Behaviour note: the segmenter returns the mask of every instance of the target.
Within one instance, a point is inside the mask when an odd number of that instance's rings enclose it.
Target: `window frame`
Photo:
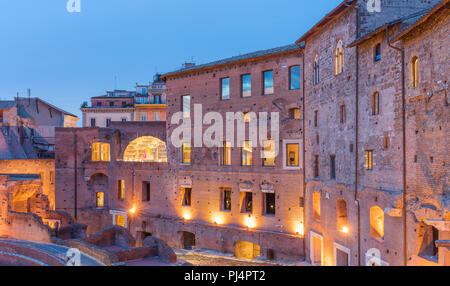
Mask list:
[[[252,96],[252,78],[251,73],[246,73],[248,74],[241,74],[240,78],[241,82],[240,86],[241,98],[247,98]],[[244,91],[244,80],[243,80],[245,76],[249,76],[250,78],[250,90],[248,91]],[[243,95],[247,92],[249,92],[250,95],[246,96]]]
[[[182,206],[187,207],[192,207],[192,187],[183,187],[182,190],[183,197],[182,198]]]
[[[365,150],[365,167],[366,171],[373,171],[374,167],[373,158],[373,150]]]
[[[241,151],[241,166],[246,167],[254,166],[253,165],[253,149],[254,149],[252,145],[252,141],[250,140],[244,140],[242,144]],[[246,161],[244,162],[244,152],[247,152],[246,154],[251,154],[250,163],[245,163]],[[249,148],[252,150],[250,151],[246,151],[245,148],[245,147]],[[245,143],[249,143],[249,146],[247,147],[247,144]]]
[[[264,212],[264,216],[276,216],[276,197],[274,192],[264,192],[263,194]],[[273,196],[273,205],[274,205],[273,209],[273,213],[269,213],[268,208],[269,210],[268,206],[269,202],[268,198],[269,194],[271,196]]]
[[[222,77],[224,78],[220,78],[220,100],[223,101],[230,100],[231,98],[231,82],[230,77]],[[223,89],[224,89],[224,85],[223,81],[225,80],[228,80],[228,98],[224,98]]]
[[[190,142],[183,142],[181,146],[181,164],[186,165],[191,165],[192,163],[192,146]],[[190,150],[189,151],[189,162],[186,162],[185,154],[185,150]],[[186,145],[186,149],[185,148]],[[187,149],[188,148],[190,149]]]
[[[274,88],[275,84],[274,83],[274,74],[273,69],[268,69],[270,70],[264,70],[262,73],[262,87],[263,95],[271,95],[275,93]],[[266,73],[269,73],[269,71],[272,75],[272,92],[268,93],[266,93],[266,78]],[[269,88],[267,88],[267,89],[271,89]]]
[[[182,95],[181,98],[181,110],[183,114],[183,118],[191,118],[191,96],[189,95]],[[189,110],[189,114],[188,115],[186,110],[185,112],[185,106],[188,106],[186,105],[185,104],[185,98],[188,99],[189,103],[189,107],[188,105]]]
[[[300,90],[301,88],[301,66],[299,65],[293,65],[289,67],[289,83],[288,81],[289,86],[289,90]],[[292,73],[293,75],[292,69],[298,67],[298,75],[299,81],[298,88],[292,88]]]

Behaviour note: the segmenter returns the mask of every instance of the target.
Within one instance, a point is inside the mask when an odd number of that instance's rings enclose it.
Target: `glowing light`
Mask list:
[[[349,232],[349,228],[347,226],[343,226],[341,231],[344,233],[348,233]]]
[[[136,206],[134,206],[129,210],[130,214],[135,214],[136,212]]]
[[[304,228],[303,223],[299,223],[296,227],[296,231],[295,229],[297,235],[303,236],[304,234]]]
[[[184,211],[182,215],[185,220],[190,220],[192,217],[191,213],[188,211]]]
[[[216,224],[220,225],[224,223],[224,218],[220,215],[216,215],[213,217],[213,221],[215,225]]]
[[[256,226],[256,222],[255,218],[251,217],[251,215],[249,215],[249,216],[245,218],[245,225],[249,228],[255,228]]]

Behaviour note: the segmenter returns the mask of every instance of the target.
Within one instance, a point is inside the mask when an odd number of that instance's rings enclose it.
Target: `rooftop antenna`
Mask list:
[[[31,89],[29,88],[27,89],[28,99],[28,104],[31,104]]]

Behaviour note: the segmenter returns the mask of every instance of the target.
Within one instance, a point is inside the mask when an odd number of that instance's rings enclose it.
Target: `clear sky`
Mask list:
[[[183,62],[193,60],[198,64],[249,52],[291,44],[326,14],[339,4],[342,0],[226,0],[81,0],[81,13],[68,13],[66,9],[67,0],[0,0],[0,99],[12,99],[18,91],[21,96],[26,96],[26,90],[30,87],[33,97],[39,97],[81,117],[80,107],[81,103],[115,88],[133,90],[136,83],[147,84],[156,72],[163,73],[178,69]]]

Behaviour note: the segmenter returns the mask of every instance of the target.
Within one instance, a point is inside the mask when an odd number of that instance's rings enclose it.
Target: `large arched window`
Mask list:
[[[315,85],[319,83],[319,57],[316,53],[314,60],[314,67],[313,65],[314,73],[313,84]]]
[[[130,142],[126,149],[124,153],[123,160],[131,162],[167,162],[167,158],[166,143],[160,139],[150,136],[144,136],[136,139]]]
[[[384,212],[381,208],[377,206],[374,206],[370,208],[370,233],[371,237],[376,238],[383,238],[384,236]]]
[[[411,87],[417,87],[418,85],[419,76],[418,73],[418,66],[419,62],[417,57],[415,55],[411,60],[410,66],[410,70],[411,74],[410,79],[411,83]]]
[[[344,53],[343,44],[341,40],[340,39],[337,43],[335,51],[335,75],[337,75],[343,72],[344,64]]]

